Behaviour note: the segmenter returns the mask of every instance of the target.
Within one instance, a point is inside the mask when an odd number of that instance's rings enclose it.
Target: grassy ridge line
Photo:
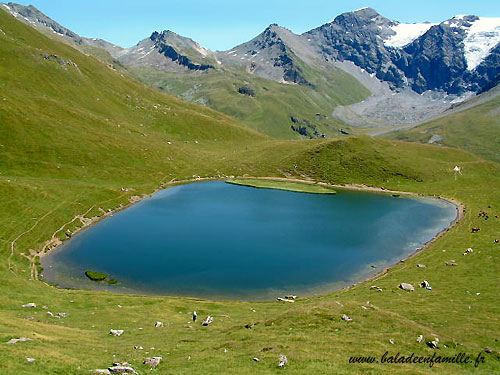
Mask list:
[[[90,369],[107,367],[114,361],[128,361],[142,373],[150,371],[142,362],[146,356],[163,355],[164,361],[155,372],[233,374],[276,374],[277,356],[282,353],[289,357],[288,374],[325,374],[382,373],[407,374],[491,374],[498,371],[499,299],[498,279],[500,258],[494,239],[499,233],[499,219],[493,218],[500,208],[500,166],[471,154],[450,148],[392,142],[365,137],[319,141],[274,141],[239,128],[225,116],[173,100],[126,79],[70,49],[47,41],[18,23],[3,19],[0,11],[1,30],[7,35],[0,34],[0,72],[6,101],[0,101],[1,129],[9,129],[0,135],[0,259],[0,334],[0,343],[21,335],[34,341],[2,346],[0,364],[3,374],[88,374]],[[332,184],[362,184],[429,195],[439,195],[457,199],[468,206],[464,220],[418,256],[400,264],[373,281],[327,295],[301,299],[293,304],[200,301],[196,299],[121,295],[98,292],[54,289],[30,278],[30,264],[24,255],[41,248],[61,226],[72,230],[83,223],[71,220],[78,214],[90,218],[129,203],[130,197],[147,194],[171,181],[210,176],[244,175],[307,178]],[[385,352],[451,355],[461,352],[475,355],[487,346],[494,350],[477,369],[464,365],[418,366],[414,365],[348,364],[349,355],[381,355]],[[39,52],[48,50],[75,61],[85,74],[82,78],[77,71],[41,63]],[[418,288],[412,293],[404,293],[396,287],[403,281],[416,285],[424,279],[432,283],[432,292]],[[189,323],[192,311],[216,317],[211,327]],[[436,352],[415,340],[420,333],[430,340],[437,333],[443,346]],[[11,242],[23,233],[14,246],[13,273],[6,266]],[[41,306],[47,306],[50,312],[68,312],[67,318],[52,319]],[[109,336],[109,328],[126,330],[120,338]],[[490,212],[489,221],[477,217],[480,209]],[[36,302],[39,307],[27,310],[19,306],[28,302]],[[452,168],[459,164],[464,172],[455,179]],[[153,328],[156,320],[166,322],[166,330]],[[170,116],[153,107],[172,107]],[[459,266],[447,267],[443,263],[455,258]],[[344,313],[355,319],[348,323],[339,319]],[[461,255],[467,247],[475,248],[471,255]],[[385,291],[369,290],[373,282]],[[35,363],[26,363],[26,356],[38,359]],[[470,233],[473,225],[481,228],[479,233]],[[133,96],[133,104],[126,104],[127,95]],[[135,344],[145,347],[144,351],[134,349]],[[426,264],[426,268],[416,268],[417,263]]]
[[[290,191],[295,192],[309,193],[316,194],[336,194],[336,191],[327,187],[323,186],[316,185],[313,183],[300,182],[269,179],[268,178],[264,179],[255,178],[251,179],[233,179],[225,180],[226,183],[257,188],[273,189]]]

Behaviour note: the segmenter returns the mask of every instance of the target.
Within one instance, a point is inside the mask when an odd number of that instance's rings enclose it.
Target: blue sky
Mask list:
[[[386,17],[403,22],[442,21],[458,14],[472,14],[488,17],[500,17],[500,1],[490,0],[351,0],[244,0],[191,0],[185,1],[153,0],[17,0],[24,5],[31,4],[64,26],[83,36],[101,38],[124,47],[128,47],[149,36],[153,31],[168,29],[197,41],[204,47],[214,50],[225,50],[251,39],[260,33],[271,23],[276,23],[297,33],[301,33],[328,22],[339,14],[366,6],[370,6]]]

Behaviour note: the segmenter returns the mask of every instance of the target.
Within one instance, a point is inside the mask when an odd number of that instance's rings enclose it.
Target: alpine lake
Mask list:
[[[359,191],[337,190],[337,194],[316,194],[241,186],[218,181],[207,181],[174,186],[159,192],[126,209],[104,219],[75,235],[41,260],[44,279],[64,288],[93,289],[135,294],[180,296],[220,300],[267,300],[288,294],[303,296],[326,293],[364,280],[413,253],[452,223],[457,218],[457,206],[442,199],[414,197],[396,197],[386,194]],[[85,275],[87,271],[105,274],[112,283],[93,281]]]

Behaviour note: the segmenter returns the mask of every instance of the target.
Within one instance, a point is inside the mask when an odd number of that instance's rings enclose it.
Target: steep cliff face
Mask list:
[[[469,91],[478,92],[493,84],[499,75],[498,51],[500,39],[500,19],[491,19],[474,16],[458,16],[437,25],[427,23],[417,24],[402,24],[385,18],[372,9],[367,8],[340,15],[331,22],[304,34],[313,43],[316,50],[326,59],[351,61],[356,65],[384,81],[388,81],[392,88],[401,88],[407,85],[419,94],[431,89],[459,95]]]
[[[290,45],[285,41],[284,34],[288,34],[295,38],[299,37],[289,31],[275,24],[272,24],[256,37],[250,41],[235,47],[232,50],[218,53],[218,58],[223,64],[235,66],[245,66],[249,72],[265,78],[280,81],[305,85],[310,85],[304,75],[297,58]]]

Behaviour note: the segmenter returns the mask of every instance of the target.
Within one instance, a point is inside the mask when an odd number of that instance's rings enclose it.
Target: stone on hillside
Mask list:
[[[349,322],[354,320],[345,314],[342,315],[342,320]]]
[[[96,370],[91,370],[91,375],[109,375],[112,373],[109,370],[105,369],[94,369]]]
[[[121,374],[119,375],[129,374],[138,375],[138,374],[131,366],[127,365],[120,364],[120,365],[113,366],[108,368],[109,372],[113,374]]]
[[[284,302],[294,303],[295,301],[292,299],[285,298],[279,297],[278,296],[277,301]]]
[[[279,356],[279,360],[278,367],[282,368],[286,366],[288,364],[288,360],[286,356],[287,355],[280,354]]]
[[[27,357],[26,360],[28,363],[32,363],[36,361],[36,359],[34,358]]]
[[[426,268],[426,265],[422,264],[417,264],[417,267],[420,268]]]
[[[455,260],[449,260],[451,261],[446,261],[445,264],[447,266],[456,266],[458,265]]]
[[[404,290],[411,291],[409,292],[414,291],[414,289],[413,285],[412,285],[408,283],[400,283],[399,288]]]
[[[156,368],[160,363],[162,361],[162,357],[160,356],[156,357],[154,357],[146,358],[143,363],[148,366],[152,368]]]
[[[31,340],[33,339],[22,337],[16,339],[12,339],[5,343],[6,344],[15,344],[21,342],[33,341]]]
[[[468,250],[467,248],[463,254],[464,255],[466,255],[470,253],[473,253],[473,249],[472,248],[468,248]]]
[[[260,358],[256,357],[255,358],[254,356],[253,361],[258,362],[260,361]]]
[[[432,341],[430,341],[426,343],[430,348],[434,349],[438,349],[439,347],[438,348],[439,342],[439,338],[437,337]]]
[[[164,326],[163,322],[159,321],[158,321],[155,323],[155,327],[157,328],[161,327],[165,327]]]
[[[117,337],[122,335],[124,332],[124,330],[117,330],[111,329],[109,333],[112,335]]]
[[[384,291],[383,290],[383,289],[377,286],[371,286],[370,288],[371,290],[374,289],[380,292]]]
[[[389,343],[393,345],[395,344],[393,343],[395,343],[393,339],[389,339]]]
[[[212,322],[213,324],[214,318],[210,316],[207,316],[207,317],[202,323],[203,326],[207,326],[211,324]]]
[[[20,307],[27,308],[36,308],[37,305],[34,303],[28,303],[23,305]]]

